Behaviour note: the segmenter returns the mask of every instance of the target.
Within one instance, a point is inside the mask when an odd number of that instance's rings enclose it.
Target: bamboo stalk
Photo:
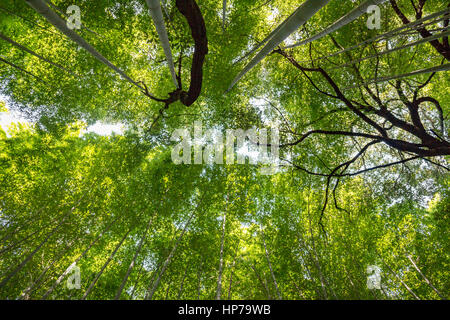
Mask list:
[[[269,54],[277,46],[287,38],[292,33],[311,18],[316,13],[330,1],[328,0],[306,0],[295,12],[292,16],[287,19],[279,28],[277,32],[271,37],[263,48],[245,67],[234,79],[226,92],[229,92],[238,81],[248,72]]]
[[[288,48],[293,48],[302,45],[307,44],[311,42],[319,39],[335,31],[352,22],[367,12],[368,7],[375,5],[379,5],[387,0],[367,0],[354,9],[321,32],[305,40],[295,44],[285,47]]]
[[[168,63],[174,85],[178,88],[178,82],[176,76],[172,54],[167,32],[165,25],[159,0],[146,0],[149,10],[151,16],[154,23],[162,46],[165,54],[166,59]]]
[[[107,66],[116,72],[129,82],[137,87],[142,90],[146,90],[143,87],[133,80],[126,74],[107,59],[85,40],[79,35],[75,32],[67,27],[66,22],[62,19],[53,11],[48,7],[44,0],[26,0],[27,3],[38,13],[48,20],[52,25],[58,29],[74,42],[80,46],[88,52],[99,61]]]
[[[439,72],[446,71],[450,70],[450,63],[449,63],[429,68],[412,71],[413,72],[398,75],[375,78],[364,82],[359,84],[356,84],[352,86],[344,88],[343,90],[346,90],[355,88],[371,84],[376,83],[384,82],[392,80],[400,79],[417,75],[427,73]]]

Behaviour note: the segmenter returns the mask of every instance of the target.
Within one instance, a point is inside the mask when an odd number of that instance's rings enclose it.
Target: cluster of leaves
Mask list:
[[[0,91],[8,100],[8,108],[20,111],[37,124],[32,128],[18,126],[7,133],[0,129],[0,299],[214,299],[437,299],[449,297],[449,182],[445,157],[413,161],[366,172],[359,176],[330,176],[326,174],[362,150],[367,138],[336,135],[313,135],[294,144],[307,131],[362,132],[373,134],[374,129],[355,114],[340,100],[323,92],[335,94],[321,72],[304,70],[321,68],[345,94],[345,98],[359,107],[385,106],[396,116],[408,122],[412,121],[395,85],[388,82],[365,88],[350,88],[359,82],[381,76],[399,74],[440,64],[443,58],[428,43],[343,67],[350,61],[421,38],[416,32],[350,51],[349,55],[325,56],[402,25],[388,4],[382,7],[382,30],[369,30],[362,18],[307,46],[286,50],[278,48],[243,78],[228,94],[224,93],[243,64],[235,62],[294,11],[299,4],[281,0],[229,0],[225,18],[222,14],[222,1],[205,0],[197,1],[207,28],[208,50],[204,64],[202,95],[188,108],[178,101],[165,108],[122,79],[68,39],[22,1],[5,0],[0,5],[0,33],[70,71],[66,72],[0,39],[0,57],[11,64],[0,63]],[[85,28],[77,32],[135,81],[143,81],[152,95],[163,97],[175,89],[157,35],[143,0],[77,1]],[[177,128],[191,125],[196,120],[202,120],[205,127],[218,129],[278,126],[281,130],[283,167],[272,176],[262,176],[254,165],[176,165],[172,163],[170,135]],[[436,73],[432,78],[421,74],[413,80],[402,80],[400,87],[409,98],[424,82],[421,93],[440,102],[442,118],[432,102],[422,104],[419,113],[425,124],[442,138],[448,137],[449,73]],[[194,44],[188,24],[172,1],[163,1],[168,33],[176,65],[184,84],[189,83]],[[331,1],[289,40],[305,39],[338,19],[363,1]],[[377,144],[351,164],[352,173],[408,156],[385,144]],[[104,137],[93,134],[80,135],[79,121],[89,124],[99,121],[122,121],[128,128],[124,135]],[[381,289],[370,290],[367,285],[367,267],[375,265],[382,269]],[[81,272],[81,288],[69,290],[66,284],[68,269],[75,261]],[[396,139],[420,143],[397,127],[390,131],[386,120],[382,125]],[[423,15],[446,8],[440,0],[428,0]],[[410,1],[396,1],[408,17],[416,15]],[[74,1],[53,0],[62,11]],[[371,108],[363,108],[369,118],[379,120]],[[153,129],[155,115],[161,117]]]
[[[100,271],[104,269],[87,298],[91,299],[114,299],[132,260],[134,264],[121,295],[125,299],[145,298],[156,279],[161,277],[152,299],[211,299],[216,297],[219,263],[223,259],[222,297],[237,299],[376,299],[411,298],[432,299],[440,297],[422,277],[421,272],[442,296],[448,296],[447,276],[448,264],[448,194],[436,193],[428,209],[397,192],[397,201],[371,190],[371,183],[357,177],[347,181],[337,196],[344,210],[329,208],[325,219],[326,235],[318,225],[323,198],[322,184],[305,174],[282,173],[272,176],[260,176],[253,166],[201,166],[173,165],[169,152],[143,146],[135,136],[103,137],[91,134],[80,137],[77,128],[70,129],[59,139],[47,134],[38,134],[24,128],[17,128],[9,138],[1,131],[0,173],[2,226],[1,274],[6,278],[11,275],[10,280],[2,284],[1,298],[82,298]],[[58,279],[75,260],[81,271],[81,290],[68,290],[65,280],[55,285]],[[381,290],[368,290],[366,267],[377,264],[383,271]],[[179,238],[179,243],[165,270],[161,270]],[[421,273],[414,268],[408,258],[412,258]],[[222,234],[224,215],[226,228]],[[223,255],[219,248],[223,240]],[[449,182],[444,179],[442,189]]]

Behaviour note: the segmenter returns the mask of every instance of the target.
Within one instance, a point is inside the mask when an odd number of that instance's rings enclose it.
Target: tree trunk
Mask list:
[[[151,300],[160,282],[162,277],[171,261],[182,238],[185,233],[186,230],[196,211],[197,210],[194,210],[185,225],[184,228],[181,233],[176,242],[169,255],[166,259],[158,276],[153,286],[150,286],[146,296],[144,300]]]
[[[445,300],[445,298],[434,286],[430,281],[422,272],[418,267],[410,255],[407,255],[407,257],[413,266],[416,270],[422,277],[430,288],[434,291],[435,291],[438,296],[442,299]]]
[[[78,256],[72,264],[61,274],[53,285],[42,297],[43,300],[47,298],[61,282],[64,278],[70,271],[73,266],[84,257],[94,244],[102,237],[104,233],[108,231],[111,227],[117,220],[119,218],[115,218],[99,236],[94,239],[88,247],[84,250],[82,254]]]
[[[417,300],[421,300],[412,290],[401,278],[397,273],[393,271],[391,267],[385,262],[383,258],[382,259],[380,254],[379,256],[383,263],[387,266],[390,271],[400,282],[411,295]]]
[[[16,242],[13,243],[6,247],[3,247],[0,251],[0,256],[9,251],[12,250],[20,245],[20,244],[25,243],[32,237],[37,234],[38,234],[43,231],[41,227],[40,229],[37,230],[28,235],[21,239]]]
[[[337,299],[336,295],[335,294],[331,287],[331,286],[328,285],[328,281],[326,279],[324,275],[319,261],[319,257],[316,249],[314,237],[312,231],[311,224],[311,220],[310,223],[310,233],[312,242],[312,246],[314,254],[313,261],[318,271],[322,288],[323,292],[324,292],[325,296],[327,296],[327,292],[326,287],[328,287],[331,291],[335,299]]]
[[[216,300],[220,300],[221,298],[222,283],[223,265],[223,261],[224,241],[225,236],[226,216],[226,209],[223,216],[222,231],[221,241],[220,252],[220,257],[219,268],[216,293]]]
[[[265,46],[261,50],[239,74],[235,78],[232,82],[227,91],[229,91],[242,77],[262,60],[269,54],[292,33],[305,23],[318,11],[330,1],[328,0],[305,0],[302,4],[280,27],[278,31],[270,38]]]
[[[168,284],[164,300],[168,300],[169,291],[173,280],[171,277],[170,280]]]
[[[172,53],[165,25],[159,0],[146,0],[149,11],[154,23],[162,46],[165,54],[166,59],[168,63],[174,85],[178,88],[178,84],[175,71]]]
[[[197,274],[198,279],[197,292],[197,300],[200,300],[201,290],[201,272],[202,274],[201,265],[200,267]]]
[[[142,272],[144,263],[143,265],[143,262],[140,266],[136,279],[136,281],[134,283],[132,291],[130,295],[130,298],[133,299],[134,297],[135,292],[140,279]]]
[[[450,61],[450,50],[443,44],[441,44],[438,40],[434,40],[429,43],[437,50],[435,51],[439,52],[446,60]],[[406,25],[410,23],[410,21],[403,13],[397,5],[396,0],[390,0],[391,5],[397,15],[401,20],[404,25]],[[424,38],[431,36],[431,34],[426,28],[422,27],[418,28],[418,33]],[[421,11],[420,15],[416,16],[416,18],[420,18],[422,14],[422,12]]]
[[[265,255],[268,263],[272,278],[276,289],[277,295],[279,300],[282,300],[282,297],[280,292],[278,286],[271,264],[270,260],[269,255],[266,244],[263,230],[261,229],[262,237],[265,251]]]
[[[288,46],[285,48],[291,48],[306,44],[324,37],[329,34],[339,29],[357,19],[361,16],[367,13],[368,7],[372,5],[377,5],[382,3],[387,0],[366,0],[361,4],[345,15],[339,19],[334,23],[324,30],[313,36],[307,39],[293,45]]]
[[[238,253],[239,249],[239,241],[235,252],[235,253],[232,266],[231,268],[231,272],[229,285],[228,294],[228,300],[231,300],[231,292],[233,280],[233,276],[236,263]]]
[[[355,45],[345,48],[341,48],[340,51],[324,56],[319,57],[312,60],[308,60],[300,61],[299,64],[305,63],[309,63],[310,61],[314,61],[321,60],[329,58],[345,53],[354,49],[377,41],[390,39],[390,38],[399,36],[404,35],[411,32],[411,30],[403,31],[406,29],[410,29],[415,30],[416,27],[422,23],[435,18],[447,12],[447,10],[442,10],[442,11],[434,13],[410,23],[394,29],[382,34],[380,34],[367,40],[361,42]],[[292,46],[288,46],[285,48],[291,48]],[[296,46],[295,43],[293,46]]]
[[[0,288],[2,287],[15,275],[27,264],[40,249],[58,230],[66,220],[73,211],[75,208],[81,201],[83,197],[77,202],[77,204],[73,207],[72,207],[70,211],[66,213],[66,214],[61,221],[46,237],[38,246],[38,247],[31,252],[15,269],[8,274],[6,276],[1,282],[0,284]]]
[[[43,0],[25,0],[35,11],[41,15],[53,25],[73,41],[77,44],[83,48],[99,61],[118,73],[129,82],[144,91],[144,88],[137,83],[102,55],[92,46],[87,42],[73,30],[69,29],[65,21],[58,16],[54,11],[49,8]]]
[[[21,50],[33,55],[34,56],[56,67],[65,72],[69,73],[74,76],[77,77],[77,75],[70,70],[48,59],[47,59],[28,48],[16,42],[0,32],[0,38],[8,42]]]
[[[226,14],[227,0],[223,0],[222,17],[222,30],[225,31]]]
[[[263,281],[261,277],[257,271],[255,266],[253,264],[251,265],[250,266],[252,270],[253,270],[261,285],[266,292],[268,298],[270,301],[271,297],[270,292],[265,281]]]
[[[177,297],[177,300],[180,300],[183,290],[184,283],[187,273],[189,266],[189,264],[186,264],[185,272],[184,272],[180,287]]]
[[[327,69],[328,70],[341,69],[361,62],[369,59],[376,58],[401,50],[419,45],[420,44],[432,41],[433,40],[442,38],[442,37],[450,35],[450,31],[446,31],[441,33],[433,35],[429,37],[425,38],[400,46],[373,54],[374,55],[370,55],[360,58],[356,59],[338,66],[333,66]]]
[[[299,287],[290,274],[288,274],[289,277],[291,281],[294,285],[299,295],[302,299],[306,299],[305,298],[302,292]]]
[[[61,14],[63,16],[67,18],[68,16],[65,12],[55,5],[49,0],[45,0],[46,3]],[[86,30],[91,33],[95,34],[97,36],[101,37],[100,35],[95,32],[91,30],[82,23],[80,21],[81,28]]]
[[[300,245],[303,249],[308,255],[311,263],[317,270],[317,266],[315,260],[312,255],[310,251],[306,246],[306,245],[301,239],[299,235],[297,233],[297,238]],[[322,290],[322,292],[320,292],[314,285],[314,289],[318,297],[320,296],[324,299],[328,299],[327,293],[324,284],[323,280],[319,275],[320,286]],[[305,269],[310,279],[315,281],[316,279],[312,274],[311,270],[307,267],[306,262],[303,266]],[[303,254],[301,255],[304,261],[306,261],[304,256]]]
[[[36,286],[45,275],[50,268],[59,260],[61,259],[64,254],[70,250],[73,243],[80,238],[78,237],[79,238],[74,241],[72,241],[62,250],[40,274],[36,280],[28,287],[25,289],[18,299],[20,300],[22,299],[26,300],[30,299],[30,294],[34,289]]]
[[[119,288],[114,299],[119,300],[124,287],[133,268],[135,264],[135,262],[145,240],[148,233],[148,231],[151,225],[154,218],[152,217],[149,221],[146,230],[145,230],[137,249],[125,275]]]
[[[90,293],[100,277],[103,273],[106,268],[114,257],[119,248],[120,248],[128,235],[131,232],[131,228],[123,237],[114,250],[111,254],[110,256],[102,267],[100,271],[93,280],[81,299],[85,301],[86,298]]]

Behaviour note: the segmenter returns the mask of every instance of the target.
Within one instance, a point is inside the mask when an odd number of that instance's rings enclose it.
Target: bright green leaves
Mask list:
[[[317,174],[309,175],[285,162],[276,175],[262,176],[254,165],[175,165],[171,159],[171,134],[175,128],[188,127],[197,119],[209,128],[229,129],[278,126],[284,141],[291,141],[306,131],[318,129],[364,131],[371,129],[334,98],[319,91],[334,93],[319,73],[308,73],[309,78],[276,53],[268,56],[227,95],[223,94],[239,67],[233,63],[284,21],[300,5],[281,0],[249,0],[227,1],[226,26],[223,30],[223,1],[207,0],[198,3],[206,22],[209,52],[205,61],[202,97],[187,110],[181,103],[170,105],[154,133],[146,130],[162,104],[149,100],[138,90],[75,45],[22,2],[5,1],[1,6],[20,14],[25,20],[0,10],[0,32],[53,61],[77,73],[78,79],[1,40],[0,55],[43,80],[50,86],[10,65],[0,67],[1,86],[13,109],[22,110],[39,122],[36,127],[15,126],[9,138],[0,129],[0,280],[36,248],[36,255],[0,289],[0,298],[80,299],[105,265],[104,270],[87,298],[94,299],[113,299],[136,254],[136,259],[122,292],[122,299],[142,299],[154,284],[195,207],[199,205],[155,289],[154,299],[213,299],[216,294],[220,261],[222,257],[222,299],[277,299],[279,293],[284,299],[381,299],[440,298],[410,262],[409,257],[438,290],[448,297],[448,269],[449,185],[445,170],[421,161],[371,171],[357,177],[347,176],[331,181],[327,208],[322,212],[327,178],[318,175],[353,157],[364,141],[347,137],[320,135],[311,136],[298,146],[280,151],[284,158]],[[144,81],[159,98],[174,89],[155,27],[150,23],[145,1],[97,1],[80,2],[83,24],[99,34],[78,30],[84,38],[136,81]],[[372,46],[359,46],[349,57],[337,55],[324,59],[317,59],[375,36],[378,32],[367,29],[365,16],[312,44],[291,50],[292,57],[306,67],[323,67],[342,88],[360,81],[353,68],[338,69],[334,66],[374,53]],[[166,30],[175,62],[183,51],[181,74],[184,84],[189,79],[193,48],[190,29],[171,1],[167,2]],[[402,72],[441,63],[428,43],[413,49],[379,57],[379,76]],[[359,3],[331,1],[288,40],[304,39],[336,21]],[[119,136],[80,135],[80,122],[91,124],[99,120],[121,121],[132,129]],[[437,74],[421,92],[439,99],[445,116],[449,111],[448,72]],[[377,145],[368,156],[353,164],[350,170],[361,170],[394,158],[396,153]],[[75,260],[81,271],[81,290],[68,290],[64,273]],[[367,286],[368,266],[381,267],[383,289],[372,290]],[[378,87],[382,99],[390,99],[399,115],[407,112],[399,106],[396,91],[387,84]],[[375,60],[367,59],[358,64],[362,79],[373,79]],[[421,104],[420,116],[437,128],[434,104]],[[373,101],[369,95],[353,90],[345,94],[362,108]],[[380,33],[399,27],[397,19],[384,19]],[[403,39],[391,39],[379,47],[401,46]],[[67,221],[47,240],[48,235],[69,211]],[[410,0],[400,2],[410,17],[414,15]],[[428,0],[425,13],[430,13],[441,2]],[[155,218],[138,252],[140,242],[151,217]],[[72,2],[53,0],[62,10]],[[222,219],[226,215],[225,233],[222,239]],[[385,6],[381,17],[388,17],[389,8]],[[0,102],[0,112],[8,111]]]
[[[6,109],[6,105],[4,101],[0,101],[0,112],[8,112],[7,107]]]

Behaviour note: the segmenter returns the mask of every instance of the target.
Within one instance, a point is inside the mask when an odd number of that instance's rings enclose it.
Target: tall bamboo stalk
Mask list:
[[[114,224],[118,219],[119,218],[115,218],[105,229],[105,230],[98,235],[89,245],[75,260],[58,278],[55,282],[47,291],[42,297],[42,299],[46,299],[69,273],[73,266],[75,266],[77,262],[81,260],[94,245]]]
[[[268,41],[261,51],[255,56],[235,78],[232,82],[227,91],[230,91],[235,84],[249,71],[269,54],[282,42],[292,33],[311,18],[316,13],[330,1],[328,0],[306,0],[287,20],[280,25],[278,29]]]
[[[116,300],[120,299],[120,297],[126,282],[135,264],[137,257],[141,250],[143,244],[148,233],[148,231],[151,225],[154,218],[152,217],[149,221],[146,229],[145,232],[144,232],[134,256],[129,266],[120,286],[118,290],[114,299]]]
[[[226,216],[226,209],[223,216],[222,227],[221,243],[220,250],[219,267],[217,283],[216,296],[216,300],[220,300],[221,298],[222,285],[223,265],[223,261],[224,241],[225,236]],[[228,202],[228,198],[227,196],[227,200]]]
[[[59,223],[45,238],[19,265],[9,273],[5,276],[5,277],[0,283],[0,288],[4,286],[7,282],[21,270],[33,257],[48,241],[60,228],[69,216],[75,209],[76,205],[70,209],[71,210],[66,213]],[[76,203],[77,206],[82,199],[82,198]]]
[[[262,236],[264,248],[265,250],[265,254],[269,267],[274,284],[277,294],[279,300],[282,300],[282,298],[278,285],[273,269],[271,263],[265,240],[264,232],[263,232],[262,228],[260,228]]]
[[[225,31],[226,14],[227,0],[223,0],[222,17],[222,30]]]
[[[447,63],[442,65],[413,71],[408,73],[397,75],[383,77],[370,79],[371,80],[366,80],[365,82],[356,84],[345,88],[342,90],[346,90],[356,88],[361,86],[365,86],[370,84],[384,82],[392,80],[400,79],[417,75],[426,73],[430,73],[446,71],[450,70],[450,63]]]
[[[100,271],[99,271],[94,279],[91,283],[88,288],[85,292],[81,300],[85,300],[86,298],[90,293],[100,277],[103,273],[106,268],[112,260],[119,249],[122,245],[125,240],[132,229],[130,228],[128,232],[126,233],[125,234],[121,240],[117,245],[114,250],[109,257],[102,267]]]
[[[177,248],[183,237],[186,231],[188,226],[193,218],[195,213],[198,206],[197,206],[188,219],[181,233],[175,243],[169,255],[166,259],[156,280],[155,283],[150,286],[145,297],[145,300],[151,300],[161,280],[161,279],[169,265],[175,253]]]
[[[445,298],[440,291],[436,289],[436,288],[431,282],[423,273],[418,267],[410,255],[407,255],[408,260],[409,260],[415,269],[421,276],[425,281],[427,284],[440,298],[445,300]]]
[[[146,90],[143,87],[133,80],[126,74],[107,59],[85,40],[79,35],[74,31],[69,28],[64,20],[60,18],[57,14],[48,7],[44,0],[25,0],[35,11],[41,15],[70,39],[77,44],[83,48],[99,61],[118,73],[129,82],[142,90]]]
[[[437,39],[450,35],[450,30],[444,32],[430,36],[430,37],[423,38],[417,41],[412,42],[402,46],[397,47],[387,50],[380,52],[375,53],[375,54],[356,59],[342,65],[334,66],[327,69],[331,70],[336,69],[340,69],[344,67],[351,66],[355,64],[369,59],[378,57],[395,52],[401,50],[411,47],[417,46],[417,45]]]
[[[310,60],[299,61],[299,63],[306,63],[330,58],[352,50],[367,44],[374,43],[372,42],[388,39],[392,37],[401,35],[412,30],[416,31],[417,28],[431,24],[435,24],[444,19],[442,18],[423,24],[422,23],[435,18],[444,14],[450,11],[449,7],[447,9],[431,14],[423,18],[402,26],[395,29],[382,34],[376,36],[349,47],[344,48],[339,51],[326,56],[323,56]]]
[[[285,47],[287,48],[291,48],[306,44],[319,39],[339,29],[355,20],[364,14],[366,14],[369,7],[373,5],[379,5],[387,0],[366,0],[360,5],[341,18],[324,30],[313,36],[307,39],[295,44]]]
[[[69,73],[74,76],[78,76],[75,73],[59,64],[52,61],[40,55],[28,48],[22,45],[11,39],[2,33],[0,31],[0,38],[8,42],[21,50],[33,55],[42,60],[60,69],[65,72]]]
[[[159,0],[146,0],[149,10],[151,16],[154,23],[162,46],[165,54],[166,59],[168,63],[174,85],[178,88],[178,82],[176,76],[172,54],[167,32],[165,25],[163,16]]]

